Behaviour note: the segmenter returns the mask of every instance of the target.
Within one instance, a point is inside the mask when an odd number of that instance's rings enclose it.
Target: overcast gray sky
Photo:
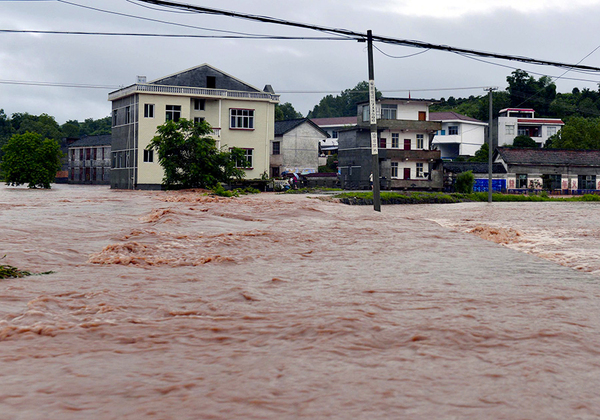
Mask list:
[[[151,80],[204,63],[208,63],[261,89],[268,83],[281,95],[281,102],[288,102],[305,115],[327,93],[337,94],[368,78],[366,44],[352,41],[151,38],[111,36],[26,34],[0,32],[0,107],[9,115],[16,112],[49,113],[62,123],[70,119],[100,118],[110,114],[107,96],[111,88],[133,84],[137,75],[145,75]],[[597,19],[600,14],[600,0],[421,0],[389,0],[367,1],[350,0],[294,1],[268,0],[221,1],[179,0],[183,3],[275,17],[300,22],[364,32],[370,29],[378,35],[562,62],[584,64],[600,68],[600,41],[597,36]],[[317,32],[206,14],[176,13],[132,0],[74,0],[64,1],[0,0],[0,30],[33,30],[220,35],[222,30],[258,34],[305,36],[324,36]],[[537,78],[539,73],[557,77],[565,73],[564,69],[491,59],[479,61],[452,53],[380,44],[376,44],[375,61],[376,87],[388,96],[430,98],[479,96],[486,85],[506,89],[506,77],[516,68],[524,69]],[[574,86],[597,90],[600,74],[570,71],[556,82],[559,92],[570,92]],[[107,88],[88,88],[35,86],[13,82],[38,82],[103,86]],[[124,14],[199,27],[191,28],[129,17]]]

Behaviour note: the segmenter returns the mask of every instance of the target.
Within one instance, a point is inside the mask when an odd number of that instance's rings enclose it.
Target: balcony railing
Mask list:
[[[279,95],[262,92],[254,92],[232,91],[221,89],[214,89],[190,87],[171,86],[147,84],[136,84],[131,86],[109,93],[108,101],[112,101],[137,93],[173,94],[178,95],[223,98],[248,99],[253,100],[266,100],[274,102],[279,102]]]

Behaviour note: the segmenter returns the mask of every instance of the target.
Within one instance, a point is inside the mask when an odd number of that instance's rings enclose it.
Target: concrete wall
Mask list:
[[[326,138],[326,136],[310,124],[306,122],[281,136],[281,150],[283,171],[300,172],[307,170],[317,172],[319,164],[318,151],[318,145],[320,141]]]

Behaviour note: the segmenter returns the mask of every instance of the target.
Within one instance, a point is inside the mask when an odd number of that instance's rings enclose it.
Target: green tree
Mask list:
[[[25,134],[14,134],[3,148],[4,154],[0,165],[4,175],[4,180],[7,184],[16,186],[24,184],[28,184],[28,188],[50,188],[50,184],[54,181],[57,172],[61,167],[60,159],[62,156],[59,145],[54,139],[44,139],[40,134],[27,132]]]
[[[489,148],[487,143],[484,143],[480,148],[475,154],[474,156],[469,158],[468,161],[471,162],[488,162],[489,160]]]
[[[303,118],[302,114],[295,110],[291,103],[287,102],[283,104],[276,104],[275,109],[275,121],[280,121],[298,119]]]
[[[14,132],[11,121],[5,113],[3,109],[0,109],[0,161],[3,155],[2,148],[8,141]]]
[[[513,145],[511,145],[515,148],[537,148],[539,147],[537,143],[530,136],[524,135],[518,135],[518,136],[514,138]]]
[[[150,147],[158,152],[158,160],[164,171],[163,185],[167,188],[213,188],[220,182],[228,182],[233,178],[240,179],[244,177],[245,173],[240,167],[247,167],[248,163],[244,156],[244,150],[235,147],[229,152],[217,149],[215,140],[207,135],[213,131],[206,120],[196,124],[183,118],[178,121],[168,121],[157,128],[157,135],[151,140]]]
[[[514,71],[507,78],[508,86],[507,90],[510,95],[510,107],[529,108],[535,109],[538,114],[544,116],[548,116],[550,112],[550,105],[556,96],[556,86],[548,76],[541,76],[537,81],[525,71],[519,69]]]
[[[357,116],[357,103],[369,100],[369,85],[367,81],[362,81],[353,88],[344,90],[338,96],[328,95],[322,98],[320,102],[308,114],[308,118],[327,118],[332,117]],[[376,91],[376,97],[379,98],[382,96],[381,92]]]
[[[473,192],[473,188],[475,183],[475,179],[473,173],[469,170],[459,174],[456,179],[455,188],[458,193],[463,193],[468,194]]]
[[[564,125],[558,133],[550,138],[549,147],[553,148],[568,149],[600,149],[600,118],[586,118],[578,116],[574,116],[567,119]]]
[[[47,114],[42,114],[37,116],[26,113],[16,113],[12,115],[12,126],[17,134],[23,134],[27,132],[40,134],[44,138],[52,139],[59,141],[63,136],[62,132],[59,125],[55,120],[54,117]]]

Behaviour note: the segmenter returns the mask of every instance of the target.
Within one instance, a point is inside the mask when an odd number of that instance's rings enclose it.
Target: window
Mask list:
[[[424,135],[422,134],[417,134],[416,137],[416,148],[419,149],[423,149],[424,147]]]
[[[449,126],[448,129],[448,134],[451,135],[459,135],[458,126]]]
[[[362,118],[363,122],[366,122],[370,121],[370,116],[369,107],[368,105],[364,105],[362,109]]]
[[[115,108],[115,110],[113,110],[112,119],[112,126],[116,126],[117,124],[117,118],[118,112]]]
[[[513,125],[506,125],[505,128],[505,134],[508,135],[514,135],[515,133],[515,126]]]
[[[518,135],[522,135],[529,136],[529,130],[526,128],[518,128]]]
[[[397,111],[397,105],[395,104],[382,104],[381,107],[381,118],[384,119],[396,119]]]
[[[125,115],[126,113],[125,120],[125,124],[130,124],[131,122],[131,107],[129,106],[128,105],[125,109]]]
[[[230,128],[235,129],[254,129],[254,110],[246,109],[230,109]]]
[[[214,76],[207,76],[206,80],[207,86],[207,88],[212,89],[216,88],[216,77]]]
[[[399,133],[392,133],[392,137],[391,146],[393,148],[399,148]]]
[[[423,163],[416,163],[416,176],[417,178],[421,178],[424,176]]]
[[[516,188],[527,188],[527,174],[517,174],[517,181]]]
[[[151,149],[144,149],[144,152],[143,161],[148,163],[152,163],[153,161],[153,150]]]
[[[154,118],[154,104],[144,104],[144,118]]]
[[[547,133],[548,137],[549,137],[556,134],[557,132],[557,127],[547,127]]]
[[[205,99],[194,99],[194,110],[205,110]]]
[[[594,175],[579,175],[578,178],[578,189],[583,190],[595,190],[596,188],[596,176]]]
[[[437,135],[445,136],[446,134],[446,130],[439,130],[437,133]]]
[[[385,149],[386,147],[387,149],[387,139],[385,138],[379,138],[379,148]]]
[[[178,122],[181,116],[181,106],[175,105],[166,105],[166,121],[171,121]]]
[[[203,117],[194,117],[194,124],[196,124],[196,125],[203,121],[205,121],[205,118]]]
[[[252,160],[253,154],[253,149],[242,149],[244,152],[244,156],[248,163],[247,169],[251,169],[253,166],[253,158]],[[242,168],[243,167],[240,162],[237,162],[236,165],[238,168]]]
[[[273,144],[273,150],[272,154],[275,155],[279,155],[280,153],[280,141],[274,141]]]
[[[338,138],[338,131],[332,131],[331,134],[331,138]]]
[[[398,162],[391,162],[391,177],[394,178],[398,178]]]
[[[424,111],[419,111],[418,114],[418,120],[421,121],[426,121],[426,119],[427,113]]]

